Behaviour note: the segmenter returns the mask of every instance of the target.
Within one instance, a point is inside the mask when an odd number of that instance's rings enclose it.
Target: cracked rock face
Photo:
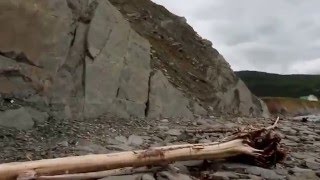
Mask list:
[[[107,1],[100,1],[97,7],[89,28],[87,40],[90,57],[86,57],[85,76],[85,98],[84,109],[86,117],[91,117],[103,114],[108,111],[114,112],[122,117],[130,117],[131,115],[144,118],[145,114],[146,103],[148,99],[148,84],[150,72],[150,58],[149,54],[150,48],[150,44],[143,38],[130,28],[129,24],[125,21],[120,12]]]
[[[65,0],[47,1],[36,0],[24,1],[19,1],[9,0],[0,2],[0,20],[1,24],[0,37],[0,49],[1,53],[15,53],[19,54],[21,53],[26,57],[24,63],[30,64],[34,66],[41,67],[46,70],[52,72],[56,71],[59,67],[66,59],[70,43],[72,38],[70,34],[73,28],[72,25],[72,15],[70,9],[69,9]]]
[[[230,66],[221,54],[211,45],[215,45],[207,40],[200,37],[186,21],[185,17],[180,17],[171,13],[164,7],[149,0],[109,0],[113,5],[117,7],[124,16],[128,19],[133,29],[137,31],[140,35],[149,40],[152,46],[151,65],[153,69],[161,69],[170,82],[175,87],[180,90],[190,99],[194,99],[203,107],[216,115],[234,114],[259,116],[264,113],[262,104],[235,75]]]
[[[19,1],[8,0],[0,3],[0,93],[1,97],[7,97],[19,100],[22,106],[26,104],[36,108],[42,112],[48,112],[50,116],[61,118],[95,118],[107,113],[112,113],[124,118],[137,117],[163,118],[178,117],[185,117],[192,118],[194,113],[203,115],[207,114],[205,109],[191,98],[179,90],[167,78],[165,71],[156,70],[152,64],[150,42],[135,31],[117,8],[107,0],[80,0],[76,1],[70,0],[41,0]],[[228,101],[227,106],[234,104],[233,90],[237,88],[247,90],[244,84],[237,86],[232,85],[234,89],[227,91],[222,97],[227,93],[232,94],[230,100],[224,97],[221,101]],[[226,78],[218,78],[216,84],[229,82],[233,82],[234,76],[227,73]],[[238,97],[241,104],[249,98],[248,102],[252,104],[250,91]],[[214,81],[216,72],[213,68],[208,74],[207,80]],[[241,109],[241,105],[236,108],[247,114],[248,109]],[[170,23],[164,24],[169,27]],[[136,18],[142,17],[138,14]]]
[[[77,1],[69,1],[65,0],[49,1],[31,0],[33,1],[11,1],[1,2],[0,22],[2,26],[0,33],[0,80],[1,84],[0,93],[13,98],[35,104],[46,104],[49,108],[44,108],[44,111],[50,111],[52,116],[61,116],[61,118],[92,118],[100,116],[106,113],[112,113],[124,118],[135,117],[149,117],[156,118],[160,117],[193,116],[188,106],[190,101],[170,85],[166,78],[160,71],[151,77],[150,54],[151,47],[149,42],[134,31],[116,8],[106,0],[89,1],[85,0]],[[179,108],[176,112],[171,108]]]

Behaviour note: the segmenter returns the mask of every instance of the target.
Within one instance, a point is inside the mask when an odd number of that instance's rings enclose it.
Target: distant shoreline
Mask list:
[[[318,101],[310,101],[302,99],[295,98],[279,97],[264,97],[262,98],[261,98],[266,104],[270,113],[274,115],[283,115],[296,117],[297,116],[320,115],[320,102]]]

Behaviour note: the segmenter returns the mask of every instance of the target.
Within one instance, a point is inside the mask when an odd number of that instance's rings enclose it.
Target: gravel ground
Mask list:
[[[192,143],[216,141],[225,136],[225,134],[217,133],[209,133],[190,135],[183,133],[185,129],[192,128],[212,128],[221,126],[229,128],[252,125],[257,126],[268,126],[275,120],[269,119],[260,119],[235,117],[223,118],[199,118],[195,120],[183,119],[173,119],[151,120],[136,119],[128,120],[121,119],[110,116],[105,116],[100,118],[84,121],[58,121],[51,118],[46,124],[38,125],[32,130],[26,131],[19,131],[12,129],[0,129],[0,163],[19,161],[25,161],[49,158],[63,157],[73,155],[80,155],[96,153],[108,153],[112,152],[146,148],[152,146],[159,146],[180,143]],[[312,122],[303,122],[287,118],[288,119],[281,119],[277,131],[281,134],[283,143],[290,148],[289,155],[283,163],[277,165],[271,169],[266,169],[254,166],[244,164],[220,162],[202,162],[196,161],[178,162],[173,165],[179,169],[179,173],[170,171],[166,169],[148,174],[139,174],[104,178],[109,180],[118,179],[195,179],[199,178],[202,179],[320,179],[320,123]]]

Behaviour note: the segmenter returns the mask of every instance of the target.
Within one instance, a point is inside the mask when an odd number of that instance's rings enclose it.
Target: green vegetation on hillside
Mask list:
[[[237,76],[241,78],[247,85],[250,90],[256,95],[260,97],[294,97],[296,98],[312,94],[317,95],[315,96],[320,97],[320,75],[284,75],[267,73],[263,72],[251,71],[240,71],[236,72]]]

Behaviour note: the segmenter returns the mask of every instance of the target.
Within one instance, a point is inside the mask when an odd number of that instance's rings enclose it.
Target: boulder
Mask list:
[[[43,123],[47,121],[49,117],[48,113],[46,112],[42,112],[30,107],[25,107],[25,108],[27,111],[31,116],[34,121],[38,123]]]
[[[27,130],[32,128],[34,124],[34,122],[31,116],[27,110],[25,108],[21,107],[22,108],[9,110],[2,112],[0,110],[0,126],[15,128],[21,130]]]
[[[130,145],[134,146],[138,146],[142,145],[144,141],[142,137],[136,135],[132,135],[128,137],[128,139],[127,143]]]

